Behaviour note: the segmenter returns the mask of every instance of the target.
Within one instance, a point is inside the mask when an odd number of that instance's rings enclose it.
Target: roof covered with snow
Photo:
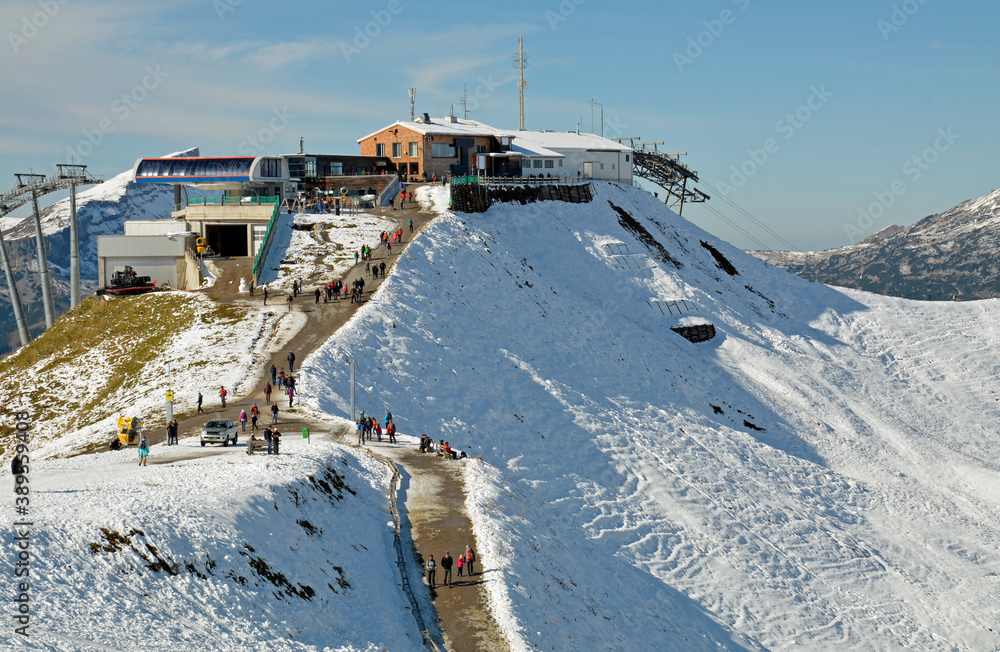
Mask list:
[[[561,151],[608,151],[631,152],[632,148],[619,142],[591,133],[515,130],[499,129],[483,123],[453,116],[447,116],[443,118],[433,118],[429,123],[421,121],[398,121],[358,139],[359,143],[387,130],[397,127],[405,128],[424,135],[449,135],[467,137],[511,137],[511,149],[526,156],[545,157],[562,157]]]

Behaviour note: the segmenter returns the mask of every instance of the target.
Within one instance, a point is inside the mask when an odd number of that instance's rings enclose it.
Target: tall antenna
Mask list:
[[[467,90],[466,85],[467,84],[463,83],[463,97],[458,101],[463,107],[463,118],[468,120],[468,113],[471,111],[475,111],[478,109],[469,109],[468,105],[469,101],[467,95]]]
[[[409,98],[411,106],[411,123],[415,117],[414,111],[415,101],[416,87],[408,89],[409,94]]]
[[[519,79],[518,83],[519,95],[519,130],[524,130],[524,89],[528,87],[528,82],[524,80],[524,69],[528,64],[523,52],[523,39],[519,35],[519,51],[513,55],[513,67],[519,70]]]

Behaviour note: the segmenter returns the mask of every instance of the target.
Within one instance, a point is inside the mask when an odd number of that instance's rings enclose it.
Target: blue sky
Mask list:
[[[527,57],[526,128],[590,130],[592,98],[603,107],[605,136],[636,136],[678,153],[699,173],[712,202],[685,207],[686,217],[739,247],[817,249],[847,245],[891,224],[907,224],[998,188],[996,101],[1000,98],[999,3],[985,1],[945,2],[938,0],[811,2],[732,0],[692,3],[579,0],[491,3],[410,2],[406,0],[342,3],[303,1],[282,4],[252,0],[161,0],[154,3],[69,0],[0,3],[0,76],[5,90],[0,102],[0,189],[14,186],[14,172],[50,172],[57,161],[78,160],[107,177],[131,167],[135,159],[198,146],[204,155],[296,153],[300,136],[313,153],[358,153],[357,138],[410,114],[407,88],[417,87],[416,112],[444,116],[452,105],[460,116],[463,82],[469,90],[471,117],[498,127],[517,128],[516,72],[510,62],[522,34]],[[600,105],[595,109],[595,131],[600,132]]]

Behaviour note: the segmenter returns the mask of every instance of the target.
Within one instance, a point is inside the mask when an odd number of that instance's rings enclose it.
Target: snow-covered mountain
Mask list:
[[[514,650],[690,650],[802,648],[812,650],[992,650],[1000,644],[995,614],[1000,613],[1000,446],[994,437],[1000,396],[991,383],[1000,368],[1000,301],[918,303],[812,283],[765,264],[694,227],[639,189],[595,182],[592,204],[498,205],[476,215],[444,213],[410,242],[378,293],[301,366],[299,401],[334,420],[349,411],[350,357],[359,364],[358,407],[374,414],[390,408],[403,435],[428,434],[472,453],[461,465],[492,611]],[[46,630],[37,645],[51,649],[162,649],[419,649],[393,568],[382,472],[338,446],[313,450],[301,443],[277,469],[232,449],[210,460],[178,460],[143,470],[125,453],[35,462],[38,591],[45,598]],[[309,477],[332,468],[350,489],[333,507],[321,504]],[[696,319],[715,325],[716,338],[695,345],[671,329]],[[95,601],[107,613],[129,614],[135,627],[117,621],[95,633]],[[426,206],[447,206],[446,188],[422,189]],[[103,371],[98,358],[77,365],[80,383]],[[26,374],[22,400],[31,400],[45,373]],[[178,573],[162,572],[155,553]]]
[[[969,200],[941,213],[929,216],[908,227],[889,226],[854,245],[818,252],[755,251],[750,253],[776,266],[813,281],[906,298],[925,300],[957,299],[962,300],[1000,297],[1000,265],[996,263],[997,244],[1000,240],[1000,189],[979,198]]]
[[[137,184],[130,181],[132,171],[130,169],[92,187],[79,189],[77,199],[81,276],[84,293],[96,289],[97,273],[97,235],[121,235],[125,220],[169,218],[174,203],[173,188],[167,184]],[[38,280],[38,261],[33,220],[30,216],[19,220],[3,219],[4,238],[12,261],[20,271],[18,286],[33,336],[44,330],[44,312]],[[40,209],[40,219],[47,249],[57,316],[69,309],[70,246],[69,231],[70,202],[68,197]],[[0,354],[20,344],[11,310],[1,310],[0,315]],[[198,147],[168,155],[168,157],[199,156]],[[9,292],[5,283],[0,289],[0,303],[9,306]]]

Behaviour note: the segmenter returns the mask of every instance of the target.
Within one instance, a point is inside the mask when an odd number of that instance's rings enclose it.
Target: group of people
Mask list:
[[[276,427],[267,426],[264,431],[263,436],[263,440],[255,438],[252,432],[250,438],[247,444],[247,454],[251,455],[259,448],[263,448],[266,442],[267,455],[278,455],[281,434]]]
[[[362,410],[356,424],[358,439],[358,445],[364,445],[365,441],[371,441],[374,435],[378,442],[382,442],[383,427],[375,417],[367,415]],[[393,421],[391,412],[386,409],[384,419],[384,431],[388,438],[389,443],[396,444],[396,427]]]
[[[475,553],[471,546],[467,545],[464,552],[459,555],[457,559],[452,558],[449,551],[446,551],[440,562],[440,566],[443,571],[443,577],[442,586],[447,585],[450,589],[452,585],[452,567],[457,568],[457,577],[463,577],[464,571],[470,579],[474,574],[474,566],[476,559]],[[434,555],[429,555],[425,565],[428,582],[431,588],[436,588],[436,572],[438,564],[434,559]]]
[[[460,459],[467,458],[468,454],[464,451],[455,450],[450,447],[450,443],[440,439],[439,444],[434,443],[432,438],[428,437],[426,434],[422,434],[419,444],[419,453],[431,453],[436,452],[438,456],[448,459]]]

